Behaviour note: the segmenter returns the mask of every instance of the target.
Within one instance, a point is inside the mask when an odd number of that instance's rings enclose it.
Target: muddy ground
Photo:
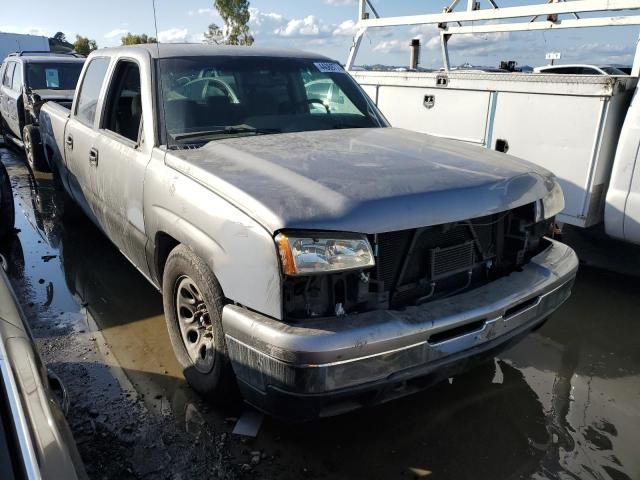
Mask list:
[[[163,320],[161,296],[86,219],[64,224],[57,216],[50,174],[31,175],[18,151],[0,149],[0,157],[12,177],[17,213],[17,236],[0,249],[9,259],[11,281],[21,301],[43,359],[65,382],[72,400],[68,418],[90,479],[189,478],[341,479],[348,478],[518,479],[522,478],[593,479],[640,479],[640,279],[604,270],[610,261],[633,273],[632,264],[640,259],[640,250],[619,248],[599,239],[590,243],[590,257],[598,260],[582,266],[572,298],[542,329],[487,365],[416,395],[373,408],[296,427],[265,418],[257,438],[249,439],[231,434],[236,419],[246,409],[242,404],[226,412],[208,405],[188,388],[173,357]]]

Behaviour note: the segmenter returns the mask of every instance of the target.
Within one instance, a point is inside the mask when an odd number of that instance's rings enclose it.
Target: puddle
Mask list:
[[[640,479],[640,350],[639,346],[640,282],[634,278],[583,267],[570,300],[543,328],[493,362],[417,395],[373,408],[300,426],[288,425],[266,418],[256,439],[239,440],[230,435],[235,423],[224,419],[241,415],[243,406],[230,413],[216,410],[190,391],[172,354],[164,322],[161,297],[94,226],[83,220],[68,226],[57,219],[50,177],[43,174],[34,179],[16,154],[0,149],[16,189],[18,240],[4,247],[12,264],[11,279],[25,309],[44,358],[55,367],[69,387],[77,416],[69,419],[91,476],[99,479],[105,473],[127,478],[181,475],[185,478],[218,475],[224,479],[251,470],[256,478],[373,478],[502,479],[527,478]],[[90,453],[105,447],[110,456]]]

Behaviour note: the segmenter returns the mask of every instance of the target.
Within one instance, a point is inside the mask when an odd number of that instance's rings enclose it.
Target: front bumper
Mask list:
[[[410,393],[416,389],[405,387],[417,377],[430,378],[423,386],[470,367],[476,360],[493,355],[541,323],[569,297],[578,266],[578,260],[571,247],[549,239],[550,245],[520,271],[468,292],[399,311],[383,310],[332,318],[310,319],[293,326],[234,305],[227,305],[223,311],[223,322],[228,352],[242,392],[249,402],[271,414],[300,420],[322,415],[331,415],[359,405],[345,399],[359,397],[371,391],[388,393],[375,395],[376,401],[384,401],[390,397]]]

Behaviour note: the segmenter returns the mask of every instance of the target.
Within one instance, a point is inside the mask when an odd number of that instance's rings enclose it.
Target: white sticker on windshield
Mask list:
[[[47,88],[60,88],[58,70],[56,69],[52,69],[46,68],[45,70],[46,84]]]
[[[330,62],[315,62],[314,64],[320,72],[325,73],[345,73],[344,69],[338,63]]]

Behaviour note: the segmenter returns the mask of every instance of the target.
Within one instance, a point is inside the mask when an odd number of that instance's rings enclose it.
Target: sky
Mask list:
[[[571,29],[558,31],[507,33],[455,36],[450,42],[451,64],[457,65],[467,62],[473,65],[497,66],[501,60],[516,60],[521,65],[545,65],[545,52],[561,52],[563,63],[631,64],[639,31],[639,27],[615,27],[617,28]],[[357,0],[252,0],[250,26],[258,46],[302,49],[323,54],[342,62],[346,60],[355,30]],[[23,8],[3,8],[0,17],[0,32],[30,33],[50,36],[61,30],[71,41],[77,33],[95,39],[100,47],[120,45],[120,38],[125,32],[155,34],[152,0],[92,0],[86,3],[75,0],[30,0],[27,14]],[[421,66],[431,68],[442,66],[438,32],[435,25],[389,29],[371,29],[365,36],[356,64],[382,64],[402,66],[408,63],[410,38],[420,38],[423,44]],[[156,0],[157,34],[161,42],[200,42],[209,23],[223,24],[213,5],[213,0]],[[381,16],[435,13],[440,11],[450,2],[441,0],[371,0]],[[502,7],[544,2],[540,0],[495,0]]]

